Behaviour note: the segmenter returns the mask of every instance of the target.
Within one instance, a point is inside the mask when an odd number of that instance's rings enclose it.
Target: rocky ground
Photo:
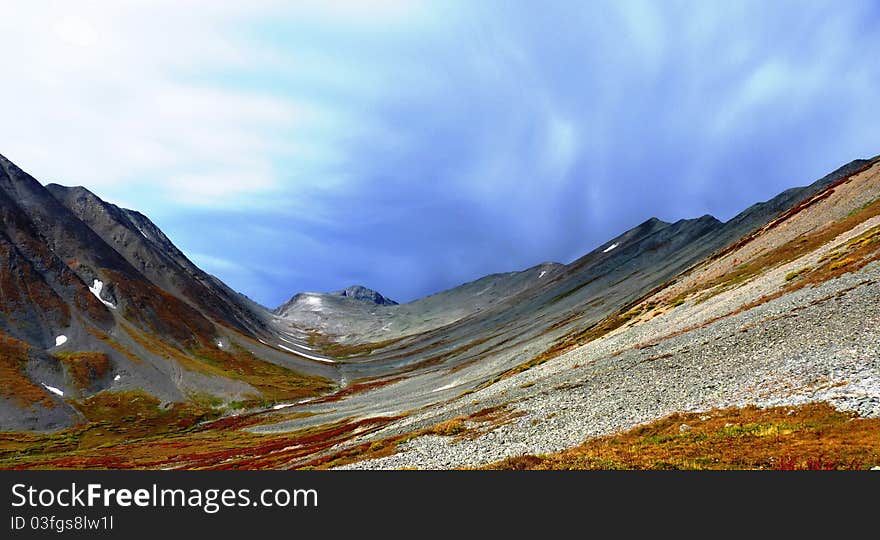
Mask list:
[[[742,289],[725,293],[712,302],[713,309],[688,303],[654,319],[617,332],[487,388],[413,414],[370,436],[370,440],[414,431],[489,407],[503,405],[521,415],[476,438],[420,436],[400,446],[398,454],[350,465],[346,468],[408,468],[441,469],[483,465],[517,455],[549,453],[576,446],[588,438],[615,432],[680,411],[697,411],[750,404],[768,406],[823,401],[869,418],[880,415],[880,263],[873,263],[854,273],[791,293],[752,309],[675,336],[674,331],[703,323],[721,306],[734,307],[745,299]],[[782,274],[803,261],[796,261],[758,279],[747,296],[777,288]]]

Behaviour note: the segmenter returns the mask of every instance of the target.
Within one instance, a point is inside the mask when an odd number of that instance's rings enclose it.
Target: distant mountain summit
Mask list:
[[[342,290],[335,291],[330,294],[354,299],[364,301],[371,302],[378,305],[398,305],[398,302],[392,300],[387,298],[378,292],[360,285],[353,285]]]

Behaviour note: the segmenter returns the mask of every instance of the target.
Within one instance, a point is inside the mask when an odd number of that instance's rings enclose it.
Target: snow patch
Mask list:
[[[305,349],[309,351],[314,351],[315,349],[301,343],[296,339],[291,339],[287,338],[280,334],[281,341],[300,348],[301,349]]]
[[[300,348],[312,351],[315,349],[305,345],[300,342],[300,340],[290,335],[290,334],[283,333],[279,336],[282,341]]]
[[[43,383],[42,386],[44,386],[48,391],[61,397],[63,397],[65,393],[61,390],[55,387]]]
[[[92,294],[104,304],[112,309],[116,309],[116,307],[113,303],[103,299],[100,294],[102,290],[104,285],[102,281],[98,279],[95,279],[92,286],[88,288]]]
[[[60,335],[55,338],[55,346],[57,347],[62,345],[67,342],[68,338],[64,335]]]
[[[121,375],[117,374],[114,378],[113,380],[116,382],[119,382],[117,381],[121,380]]]
[[[431,392],[437,392],[450,389],[456,386],[457,386],[457,382],[454,382],[449,384],[436,388]]]
[[[315,356],[299,351],[292,349],[280,344],[276,345],[285,350],[309,359],[325,363],[333,364],[337,361],[329,359]]]
[[[618,247],[619,245],[618,243],[614,243],[602,251],[604,252],[602,253],[607,253]]]
[[[541,272],[538,277],[538,279],[542,278],[547,272],[545,271],[541,271]]]
[[[223,342],[219,340],[216,343],[217,347],[221,349],[224,347]]]
[[[320,297],[311,295],[306,296],[305,301],[306,304],[315,308],[320,309],[322,306],[322,301]]]
[[[277,404],[272,407],[273,410],[279,410],[296,406],[304,404],[314,400],[315,398],[309,398],[298,401],[294,403],[285,403]]]

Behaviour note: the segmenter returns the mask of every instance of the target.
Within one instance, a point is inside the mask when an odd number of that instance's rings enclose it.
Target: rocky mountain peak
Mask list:
[[[360,285],[353,285],[342,290],[336,291],[329,294],[346,297],[358,300],[370,302],[379,305],[397,305],[397,302],[387,298],[378,292]]]

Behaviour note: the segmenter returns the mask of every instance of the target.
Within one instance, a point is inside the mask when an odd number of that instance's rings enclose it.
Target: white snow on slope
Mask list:
[[[542,271],[538,277],[539,279],[543,277],[547,272],[546,271]]]
[[[314,348],[307,346],[303,344],[298,340],[294,339],[289,339],[283,335],[279,335],[280,339],[285,342],[300,348],[312,351],[314,350]]]
[[[332,364],[337,362],[335,360],[314,356],[303,352],[292,349],[280,344],[276,345],[285,350],[309,359],[325,363],[329,363]]]
[[[308,398],[292,403],[286,403],[278,404],[272,407],[273,410],[279,410],[305,404],[318,398]]]
[[[55,387],[47,385],[48,384],[43,383],[42,386],[44,386],[46,389],[52,393],[62,397],[64,396],[64,392],[61,390]]]
[[[121,375],[117,374],[114,378],[114,379],[112,380],[117,381],[121,380]]]
[[[64,335],[60,335],[55,338],[55,346],[57,347],[62,345],[67,342],[68,338]]]
[[[103,288],[103,283],[101,280],[95,279],[92,286],[89,288],[90,292],[104,304],[114,310],[117,307],[112,303],[103,299],[100,294]]]
[[[304,299],[306,304],[317,309],[321,309],[322,305],[322,301],[320,297],[309,295]]]
[[[437,388],[431,391],[433,392],[437,392],[453,388],[453,387],[457,386],[458,382],[459,381],[456,381]]]
[[[618,247],[619,244],[615,243],[614,243],[602,251],[604,252],[602,253],[607,253],[614,249]]]

